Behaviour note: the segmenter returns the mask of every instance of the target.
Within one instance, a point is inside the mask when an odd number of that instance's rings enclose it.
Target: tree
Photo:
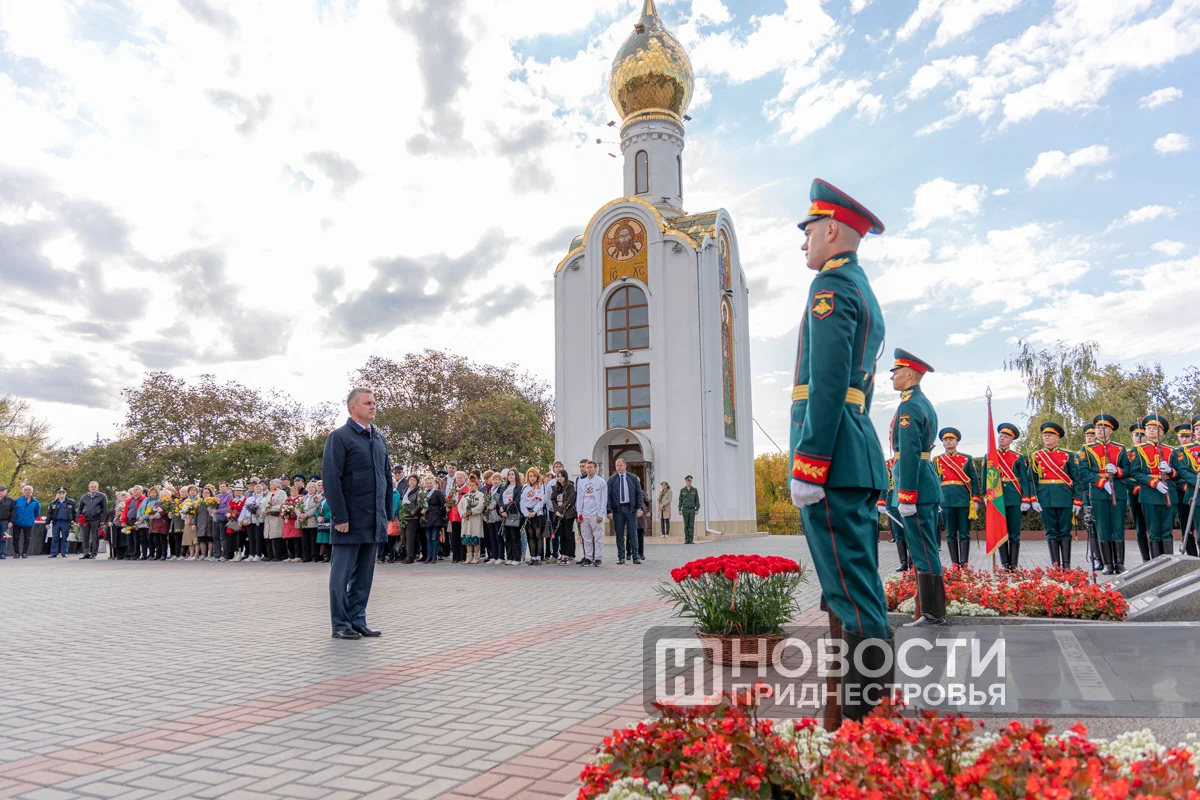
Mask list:
[[[304,437],[300,440],[292,454],[288,457],[283,471],[291,475],[302,473],[306,475],[321,474],[322,462],[325,443],[328,436],[328,431],[316,435]]]
[[[154,467],[146,463],[141,457],[137,443],[129,439],[119,439],[114,441],[98,441],[79,453],[76,460],[76,490],[85,489],[88,482],[95,479],[100,485],[100,489],[112,498],[118,490],[125,490],[135,485],[146,486],[161,483],[164,475],[155,474]]]
[[[230,482],[252,476],[268,477],[279,473],[289,455],[270,441],[239,439],[222,444],[206,458],[206,466],[203,474],[204,480],[215,484],[221,481]]]
[[[477,365],[460,356],[427,349],[419,354],[408,354],[399,362],[375,356],[353,375],[356,384],[373,390],[379,407],[376,422],[387,439],[394,463],[438,469],[453,461],[484,465],[498,454],[511,454],[510,460],[518,464],[543,466],[552,458],[553,404],[548,385],[511,366]]]
[[[51,428],[48,420],[35,418],[29,412],[30,408],[27,401],[6,395],[0,399],[0,456],[5,472],[0,474],[0,479],[7,478],[6,485],[16,486],[26,477],[25,473],[40,465],[53,448],[50,437]]]
[[[790,458],[784,452],[759,455],[754,461],[757,521],[759,529],[781,534],[795,534],[800,532],[799,512],[791,502],[790,483]]]

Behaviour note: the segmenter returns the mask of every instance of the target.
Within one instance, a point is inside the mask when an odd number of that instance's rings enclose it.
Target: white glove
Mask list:
[[[1042,507],[1040,503],[1035,501],[1031,505],[1033,510],[1039,513],[1043,512],[1042,511]]]
[[[1105,470],[1107,474],[1112,475],[1116,475],[1118,471],[1117,466],[1111,463],[1106,465]]]
[[[803,508],[821,501],[825,496],[825,491],[821,486],[800,481],[793,478],[790,483],[790,488],[793,504],[798,508]]]
[[[1104,490],[1111,495],[1113,494],[1113,485],[1112,481],[1107,481],[1104,485]]]
[[[902,517],[908,517],[915,516],[917,512],[917,508],[916,504],[898,504],[898,510]]]
[[[1156,489],[1163,495],[1167,495],[1169,491],[1168,486],[1164,483],[1157,483]]]
[[[1161,462],[1159,466],[1159,470],[1160,474],[1166,475],[1170,475],[1173,471],[1172,467],[1166,462]]]
[[[1026,512],[1030,510],[1031,504],[1027,502],[1022,502],[1020,507],[1022,512]]]
[[[979,503],[978,501],[974,501],[972,503],[973,509],[977,514],[979,510]]]

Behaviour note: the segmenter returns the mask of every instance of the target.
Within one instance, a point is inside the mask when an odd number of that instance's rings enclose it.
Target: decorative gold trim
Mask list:
[[[846,394],[845,402],[852,405],[865,406],[866,396],[864,391],[853,388],[848,388]],[[809,400],[809,384],[795,385],[792,392],[792,401]]]
[[[590,236],[591,230],[599,218],[612,208],[623,203],[634,203],[642,205],[652,213],[660,233],[665,235],[668,228],[661,214],[655,206],[647,201],[637,197],[622,197],[607,203],[598,210],[589,221],[584,231],[582,244],[577,248],[571,251],[566,258],[559,262],[554,274],[557,274],[573,256],[586,249]]]
[[[584,252],[584,248],[582,245],[570,251],[557,265],[554,272],[557,274],[565,267],[568,262]]]
[[[655,108],[651,108],[634,112],[629,116],[623,120],[620,131],[623,138],[627,127],[636,122],[645,121],[666,121],[675,123],[682,129],[684,125],[682,117],[669,109]]]

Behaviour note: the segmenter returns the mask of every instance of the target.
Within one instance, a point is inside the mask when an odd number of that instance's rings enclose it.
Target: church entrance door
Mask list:
[[[605,479],[616,473],[616,459],[623,459],[629,472],[637,476],[644,490],[646,490],[646,466],[640,445],[634,444],[611,445],[608,449],[608,471]]]

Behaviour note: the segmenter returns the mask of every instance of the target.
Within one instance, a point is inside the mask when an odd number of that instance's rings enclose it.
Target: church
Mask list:
[[[692,475],[702,501],[696,534],[745,534],[756,530],[747,292],[733,221],[724,208],[692,214],[685,211],[683,169],[686,114],[695,84],[688,53],[661,22],[654,0],[645,0],[641,17],[614,59],[608,87],[619,116],[623,172],[623,194],[600,208],[570,245],[555,270],[556,398],[556,458],[573,467],[581,457],[595,459],[603,476],[610,476],[621,457],[656,501],[661,483],[667,481],[677,497],[687,475]],[[678,510],[672,513],[673,535],[683,535]]]

